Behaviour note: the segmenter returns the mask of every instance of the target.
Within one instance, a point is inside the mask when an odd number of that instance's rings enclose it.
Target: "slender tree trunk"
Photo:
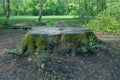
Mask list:
[[[39,18],[39,22],[41,26],[42,24],[41,20],[42,18],[42,0],[40,0],[40,9]]]
[[[6,4],[5,17],[5,25],[9,25],[8,24],[10,13],[10,0],[6,0]]]
[[[85,5],[85,9],[87,13],[88,7],[87,0],[84,0]]]
[[[104,4],[103,0],[102,0],[101,4],[102,12],[104,9]]]
[[[3,0],[3,10],[4,10],[3,14],[5,15],[5,0]]]
[[[105,10],[106,10],[106,1],[104,0],[102,0],[102,11]]]
[[[104,0],[104,10],[106,10],[106,0]]]
[[[89,5],[90,10],[91,14],[90,12],[91,16],[92,18],[94,15],[94,10],[93,9],[95,5],[95,2],[92,1],[92,4],[91,1],[89,2],[90,6]],[[90,3],[91,3],[91,4],[90,5]]]
[[[80,17],[80,8],[81,10],[80,4],[80,0],[78,0],[79,7],[79,11],[78,12]]]
[[[84,0],[85,8],[85,16],[84,16],[85,18],[88,14],[88,7],[87,0]]]

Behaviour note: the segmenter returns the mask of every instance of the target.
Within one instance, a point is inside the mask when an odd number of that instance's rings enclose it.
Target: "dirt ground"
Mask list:
[[[108,45],[108,47],[109,53],[102,53],[102,51],[99,53],[98,53],[95,55],[84,57],[79,56],[73,57],[63,57],[62,63],[64,63],[65,67],[60,66],[53,63],[53,65],[56,65],[50,70],[52,70],[54,74],[47,72],[43,73],[39,72],[37,67],[35,63],[29,62],[22,58],[16,61],[14,61],[14,58],[6,52],[9,50],[16,48],[20,42],[22,40],[23,36],[27,31],[22,29],[9,29],[7,30],[0,30],[0,80],[120,80],[120,41],[120,36],[114,35],[109,35],[105,34],[97,33],[97,35],[101,40],[105,41]],[[59,68],[57,70],[53,69],[55,68]],[[55,66],[59,66],[60,67],[55,67]],[[60,75],[62,76],[57,76]]]

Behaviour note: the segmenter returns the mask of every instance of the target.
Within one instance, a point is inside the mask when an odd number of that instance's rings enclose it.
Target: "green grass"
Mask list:
[[[115,33],[119,34],[120,32],[120,30],[119,25],[115,19],[107,15],[108,16],[104,15],[106,16],[96,16],[95,19],[90,20],[88,23],[89,24],[85,24],[82,26],[84,26],[91,29],[92,30],[96,32],[98,31],[101,32]],[[81,22],[82,24],[82,21],[76,17],[72,16],[43,16],[42,19],[43,24],[47,25],[48,26],[53,26],[56,21],[60,22],[75,23],[73,22],[77,23],[76,22],[80,24]],[[10,27],[13,27],[10,25],[17,23],[25,22],[29,23],[33,23],[37,25],[39,24],[38,20],[39,16],[10,16],[10,20],[9,21]],[[9,27],[7,26],[2,25],[4,24],[4,17],[0,17],[0,29],[7,28]]]
[[[38,17],[40,16],[11,16],[9,20],[9,23],[13,23],[22,22],[34,22],[32,21],[37,22],[38,22]],[[42,19],[43,22],[54,21],[63,21],[67,22],[72,21],[77,21],[76,18],[77,17],[71,16],[43,16]],[[0,17],[0,20],[4,20],[4,18],[2,17]]]
[[[57,21],[64,22],[78,22],[78,19],[76,17],[72,16],[42,16],[42,22],[49,25],[55,24],[53,23]],[[9,21],[10,26],[11,25],[17,23],[25,22],[29,23],[33,22],[31,23],[39,24],[38,20],[39,16],[10,16]],[[1,29],[5,28],[4,23],[4,17],[2,16],[0,16],[0,29]]]
[[[62,22],[79,22],[78,18],[74,16],[42,16],[42,20],[43,24],[45,24],[49,26],[55,25],[53,24],[57,21]],[[10,26],[11,24],[12,25],[16,23],[26,22],[29,23],[39,24],[38,20],[39,16],[10,16],[9,20],[9,26],[12,27],[13,26]],[[6,28],[7,27],[8,29],[8,26],[4,26],[4,17],[3,16],[1,17],[0,15],[0,29]]]

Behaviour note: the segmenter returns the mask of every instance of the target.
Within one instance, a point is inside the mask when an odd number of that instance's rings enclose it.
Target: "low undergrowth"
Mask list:
[[[97,32],[106,32],[110,34],[119,34],[120,32],[120,25],[118,21],[113,17],[109,16],[111,15],[105,14],[100,14],[97,16],[92,20],[86,24],[82,25],[85,27],[89,28],[94,31]]]

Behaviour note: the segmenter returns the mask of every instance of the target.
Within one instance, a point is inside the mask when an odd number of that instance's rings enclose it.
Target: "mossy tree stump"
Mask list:
[[[34,28],[25,35],[22,41],[17,49],[16,54],[18,55],[22,55],[27,56],[29,61],[32,60],[36,61],[38,64],[39,65],[43,62],[44,62],[49,59],[52,54],[56,54],[67,55],[65,54],[74,55],[87,54],[94,53],[95,50],[99,47],[100,41],[94,34],[94,33],[87,29],[81,28],[65,27],[59,27],[61,28],[55,27],[37,27],[39,28]]]

